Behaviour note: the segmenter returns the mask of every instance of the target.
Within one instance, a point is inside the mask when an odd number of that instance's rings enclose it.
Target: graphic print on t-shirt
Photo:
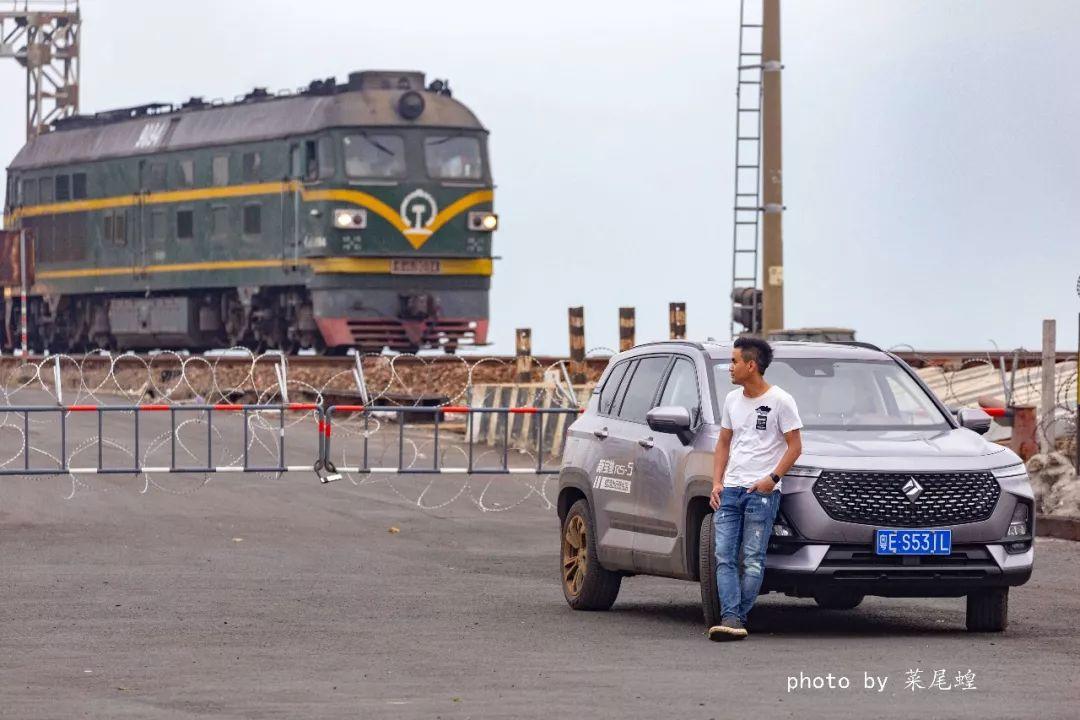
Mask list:
[[[757,417],[756,420],[756,430],[762,431],[766,430],[767,426],[768,413],[771,411],[771,408],[765,405],[762,405],[756,408]]]

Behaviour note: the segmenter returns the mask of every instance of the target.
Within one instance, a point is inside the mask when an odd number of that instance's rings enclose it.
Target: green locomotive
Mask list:
[[[5,227],[27,229],[34,242],[36,272],[29,306],[32,347],[56,352],[94,348],[209,348],[227,346],[324,351],[445,348],[487,343],[493,231],[497,228],[486,131],[468,107],[453,98],[445,80],[427,84],[419,72],[365,71],[350,74],[346,83],[322,79],[295,93],[271,94],[259,88],[229,104],[193,98],[180,106],[155,104],[65,119],[24,146],[8,167]],[[10,287],[5,292],[6,341],[17,336],[18,300]]]

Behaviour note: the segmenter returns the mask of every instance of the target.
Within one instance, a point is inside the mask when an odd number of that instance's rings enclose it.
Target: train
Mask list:
[[[295,91],[272,93],[260,87],[230,102],[195,97],[179,105],[156,103],[61,119],[24,145],[7,167],[4,228],[25,230],[34,260],[28,306],[31,347],[51,351],[247,348],[324,353],[442,350],[487,344],[494,233],[498,227],[486,129],[467,106],[454,97],[447,80],[427,82],[422,71],[367,70],[350,73],[344,83],[328,77]],[[19,289],[5,287],[5,344],[18,337]]]

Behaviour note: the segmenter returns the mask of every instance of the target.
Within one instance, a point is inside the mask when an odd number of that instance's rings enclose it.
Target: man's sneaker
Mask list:
[[[729,616],[722,619],[721,623],[710,628],[708,632],[709,639],[715,641],[740,640],[747,637],[748,633],[743,624],[737,617]]]

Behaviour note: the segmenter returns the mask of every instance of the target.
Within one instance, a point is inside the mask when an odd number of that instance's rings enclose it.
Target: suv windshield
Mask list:
[[[949,427],[948,422],[931,399],[911,377],[893,361],[775,358],[766,374],[767,381],[784,389],[793,396],[806,429],[939,429]],[[718,401],[722,405],[723,397],[734,388],[729,377],[730,362],[714,364],[714,376]]]

